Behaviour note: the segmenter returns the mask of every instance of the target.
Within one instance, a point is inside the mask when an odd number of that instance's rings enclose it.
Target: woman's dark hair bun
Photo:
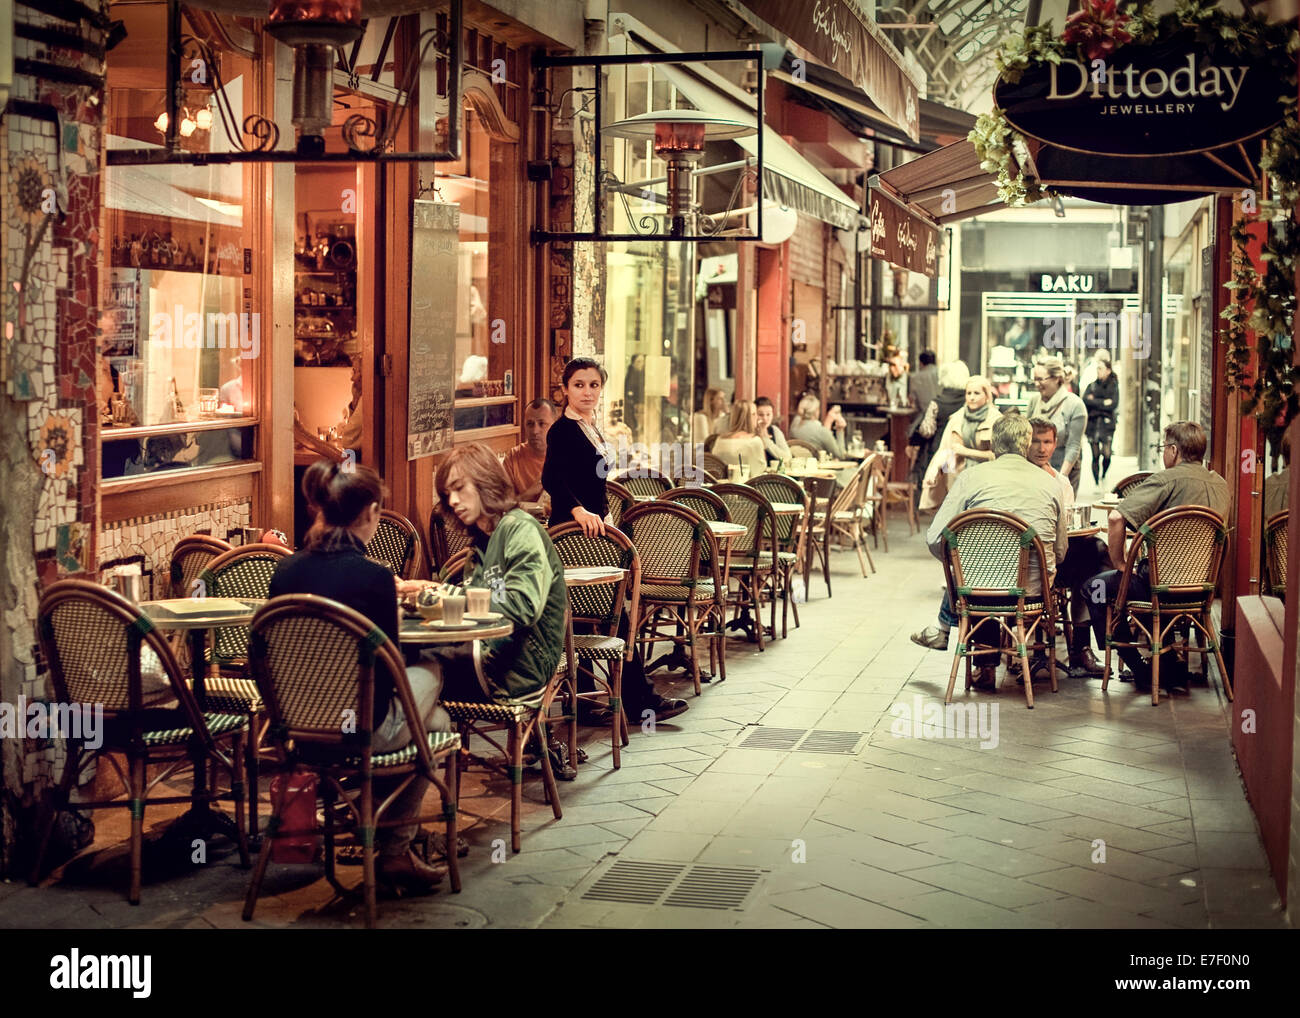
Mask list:
[[[375,503],[382,504],[387,494],[383,481],[372,467],[358,465],[345,471],[338,462],[319,460],[308,467],[303,477],[302,492],[310,510],[317,518],[308,536],[307,543],[309,547],[331,546],[342,540],[346,531],[353,526],[368,507]]]

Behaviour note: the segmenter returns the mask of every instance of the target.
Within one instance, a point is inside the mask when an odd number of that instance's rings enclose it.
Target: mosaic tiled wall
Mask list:
[[[22,2],[14,4],[15,24],[36,30],[15,32],[14,57],[26,73],[17,74],[0,127],[0,318],[0,579],[0,700],[45,696],[45,680],[37,674],[35,623],[40,587],[59,577],[94,568],[98,426],[94,406],[98,287],[101,137],[106,4],[71,2],[40,5],[58,14],[45,14]],[[54,772],[56,749],[22,739],[0,743],[0,871],[14,840],[14,811]]]
[[[180,538],[204,532],[223,539],[231,531],[251,524],[251,503],[245,500],[201,505],[161,515],[133,518],[104,526],[101,532],[98,561],[102,564],[140,556],[145,560],[141,570],[152,575],[152,597],[168,597],[167,588],[171,551]]]

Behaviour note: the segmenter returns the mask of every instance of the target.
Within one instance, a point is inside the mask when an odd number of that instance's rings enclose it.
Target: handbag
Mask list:
[[[272,779],[270,793],[272,802],[280,802],[280,795],[284,796],[280,819],[281,826],[288,832],[287,836],[272,839],[270,849],[272,861],[279,863],[311,863],[320,840],[314,833],[315,827],[318,778],[314,771],[296,770],[288,774],[278,774]]]
[[[917,426],[918,432],[924,437],[928,439],[933,437],[937,428],[937,419],[938,407],[937,402],[932,400],[929,404],[927,408],[924,416]]]

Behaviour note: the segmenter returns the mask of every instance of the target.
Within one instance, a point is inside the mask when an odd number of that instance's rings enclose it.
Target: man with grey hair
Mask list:
[[[983,508],[1009,512],[1026,522],[1042,540],[1048,572],[1054,572],[1057,562],[1064,558],[1068,547],[1068,522],[1064,497],[1058,481],[1028,460],[1033,431],[1029,420],[1018,414],[1005,414],[994,424],[992,434],[993,461],[972,465],[957,475],[927,532],[927,544],[935,558],[943,558],[944,532],[955,516],[969,509]],[[911,635],[912,642],[932,649],[947,650],[949,630],[958,622],[947,591],[939,615],[939,625]],[[1039,576],[1035,562],[1031,562],[1027,593],[1039,597],[1052,578]],[[977,688],[993,689],[993,666],[983,666]]]

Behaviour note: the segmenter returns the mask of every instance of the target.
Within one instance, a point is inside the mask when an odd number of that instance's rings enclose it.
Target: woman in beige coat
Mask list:
[[[949,476],[960,472],[968,463],[986,461],[994,458],[991,448],[991,436],[993,425],[1001,415],[995,406],[991,382],[984,376],[976,375],[967,380],[965,406],[953,414],[945,424],[942,441],[928,468],[924,479],[920,505],[921,510],[933,510],[941,504],[947,492]]]

